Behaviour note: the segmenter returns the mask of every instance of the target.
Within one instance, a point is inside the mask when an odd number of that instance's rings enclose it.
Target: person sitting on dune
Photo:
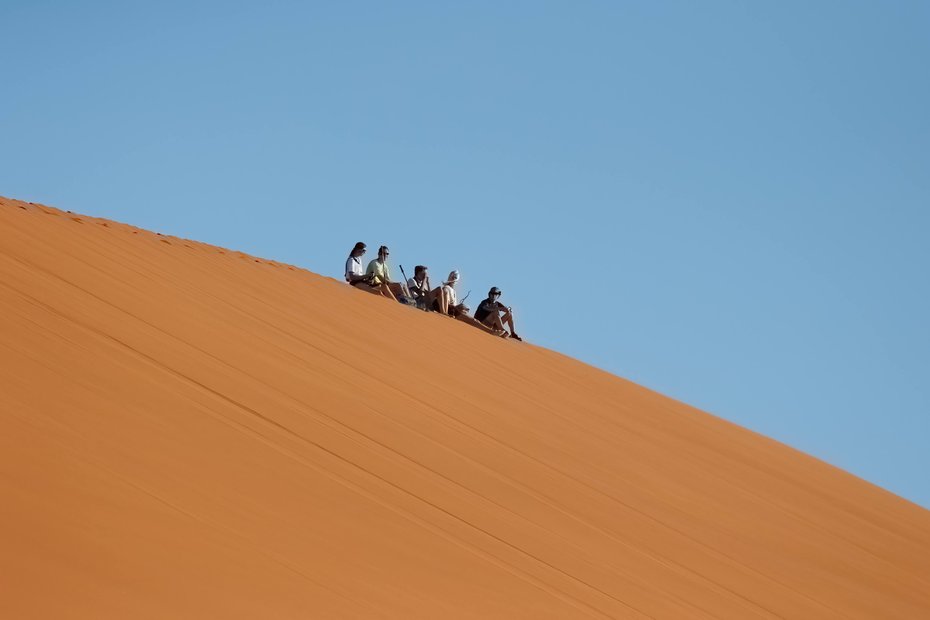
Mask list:
[[[457,320],[464,322],[487,333],[504,338],[508,338],[509,334],[506,330],[493,328],[486,325],[469,315],[470,309],[465,303],[459,303],[454,308],[451,315]]]
[[[390,252],[387,246],[382,245],[379,249],[377,258],[372,260],[369,264],[365,275],[370,279],[370,285],[379,291],[382,295],[397,302],[397,298],[391,288],[391,282],[389,269],[386,261]]]
[[[416,303],[416,306],[421,309],[427,309],[430,295],[430,286],[427,267],[422,265],[417,265],[414,272],[414,276],[407,281],[407,285],[410,295]]]
[[[459,282],[460,276],[458,270],[453,270],[443,285],[433,291],[434,298],[431,305],[432,309],[466,323],[491,334],[507,338],[508,334],[504,329],[498,330],[482,323],[469,315],[470,309],[463,303],[458,302],[455,286]]]
[[[352,250],[346,262],[345,273],[345,279],[349,284],[358,289],[377,295],[383,295],[381,287],[372,285],[372,276],[363,272],[361,262],[361,257],[366,251],[366,245],[362,242],[357,242]]]
[[[362,268],[361,259],[362,255],[366,252],[366,245],[362,242],[357,242],[347,258],[345,269],[345,280],[351,285],[365,289],[371,289],[369,285],[371,278],[365,274]]]
[[[478,306],[474,315],[475,319],[485,325],[495,330],[504,331],[505,322],[510,329],[510,337],[521,342],[522,340],[515,331],[512,308],[506,306],[499,302],[501,291],[497,286],[491,288],[488,294],[488,298],[482,301]]]
[[[438,288],[431,292],[432,298],[431,308],[436,311],[444,315],[455,316],[454,312],[457,305],[457,295],[454,287],[457,283],[460,277],[458,270],[452,270],[446,281]]]

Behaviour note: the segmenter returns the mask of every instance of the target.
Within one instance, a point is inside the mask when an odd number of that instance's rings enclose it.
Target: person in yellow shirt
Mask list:
[[[390,286],[391,282],[389,269],[387,263],[387,258],[390,254],[388,247],[383,245],[379,248],[378,257],[370,262],[367,269],[366,274],[372,287],[378,289],[382,295],[396,301],[398,301]]]

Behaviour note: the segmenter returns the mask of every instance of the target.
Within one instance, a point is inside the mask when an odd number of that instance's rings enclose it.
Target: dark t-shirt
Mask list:
[[[479,321],[484,321],[485,318],[495,312],[499,312],[502,307],[502,304],[488,297],[479,304],[475,312],[475,318]]]

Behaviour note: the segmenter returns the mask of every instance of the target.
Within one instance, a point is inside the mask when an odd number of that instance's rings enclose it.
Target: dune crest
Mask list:
[[[0,618],[930,618],[930,512],[800,452],[550,350],[493,338],[456,321],[402,307],[290,265],[31,203],[0,200]]]

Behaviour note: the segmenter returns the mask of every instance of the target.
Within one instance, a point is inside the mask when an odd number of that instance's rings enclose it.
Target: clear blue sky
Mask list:
[[[0,193],[255,253],[337,277],[354,241],[391,245],[395,263],[430,265],[434,280],[456,266],[476,301],[494,284],[516,308],[524,337],[619,374],[816,455],[927,507],[930,499],[930,2],[592,2],[72,2],[2,0],[1,4]]]

